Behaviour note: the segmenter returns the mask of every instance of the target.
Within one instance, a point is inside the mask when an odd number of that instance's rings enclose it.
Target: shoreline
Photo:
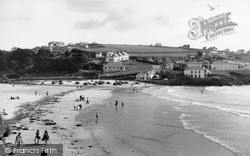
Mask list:
[[[82,111],[88,111],[88,110],[101,105],[99,97],[105,98],[102,96],[104,95],[106,99],[106,94],[103,93],[115,87],[110,87],[108,90],[106,87],[88,86],[87,87],[75,89],[48,96],[36,101],[22,104],[16,114],[12,121],[13,132],[10,136],[5,139],[6,144],[12,143],[17,132],[21,132],[26,136],[30,136],[24,139],[24,143],[32,143],[35,135],[35,129],[48,130],[51,138],[57,138],[50,141],[55,142],[62,143],[66,146],[66,151],[68,151],[68,155],[72,155],[72,152],[76,154],[80,151],[75,149],[72,150],[71,148],[75,148],[74,145],[78,140],[79,137],[78,134],[79,133],[86,136],[88,133],[88,131],[84,129],[85,125],[79,125],[79,121],[75,119],[80,112],[81,111],[73,111],[73,105],[81,104],[75,101],[79,96],[80,92],[90,96],[88,96],[90,100],[90,105],[84,105]],[[49,126],[45,126],[44,123],[45,120],[56,120],[56,125]],[[99,95],[95,95],[96,91],[100,93],[100,90],[104,90]],[[85,134],[80,133],[79,130],[87,132]],[[33,137],[26,134],[34,133]],[[65,116],[60,118],[60,114]],[[73,95],[77,92],[79,95]],[[70,97],[65,98],[69,95]],[[57,141],[60,140],[60,142]]]
[[[93,134],[97,135],[93,137],[99,141],[97,141],[98,143],[97,144],[101,150],[105,153],[109,155],[136,155],[134,156],[141,155],[151,155],[146,152],[142,150],[137,146],[130,144],[122,143],[125,141],[123,140],[124,139],[120,140],[116,138],[124,138],[122,137],[124,136],[120,134],[116,134],[120,132],[114,132],[115,136],[109,132],[107,132],[111,130],[110,129],[106,130],[102,128],[101,128],[97,125],[91,125],[91,129]],[[224,146],[208,138],[207,138],[201,134],[189,129],[186,129],[183,124],[182,122],[181,124],[181,128],[184,134],[180,139],[182,139],[182,137],[186,138],[190,138],[192,135],[195,139],[193,139],[202,145],[196,144],[197,148],[209,146],[211,150],[213,146],[217,152],[223,155],[238,155],[238,153],[236,153]],[[105,103],[113,103],[114,101],[117,96],[115,94],[110,98],[106,100],[105,99]],[[186,149],[185,145],[183,148],[182,143],[180,143],[181,147],[174,147],[180,150],[182,150],[182,148]],[[172,151],[172,152],[168,153],[169,155],[173,155],[177,154]],[[198,155],[201,155],[203,151],[201,150],[200,150]],[[82,118],[86,117],[87,115],[82,114]],[[191,152],[192,149],[187,150],[187,151]],[[119,92],[116,89],[115,93]],[[93,110],[92,115],[93,113],[96,110]],[[207,153],[206,155],[211,155]],[[103,107],[107,107],[109,106],[105,106]],[[177,129],[179,129],[178,127],[177,125]],[[121,151],[123,152],[125,153],[121,153]],[[191,154],[187,154],[185,155],[189,155]],[[116,150],[119,149],[118,151]]]
[[[49,130],[49,135],[55,138],[51,141],[58,141],[63,143],[65,148],[66,155],[78,154],[79,155],[85,154],[90,155],[112,155],[113,152],[100,141],[102,138],[96,136],[96,132],[92,130],[94,130],[98,124],[95,119],[95,112],[105,107],[108,107],[109,103],[113,102],[116,97],[118,92],[126,90],[127,92],[127,88],[105,87],[86,87],[88,88],[76,89],[68,91],[63,93],[59,93],[32,103],[39,107],[43,110],[38,114],[34,116],[30,116],[36,121],[30,123],[26,120],[19,121],[22,124],[26,124],[24,128],[28,128],[28,130],[21,130],[25,133],[34,133],[34,135],[28,138],[32,143],[33,137],[35,134],[35,129]],[[68,112],[67,108],[63,108],[62,110],[64,113],[64,117],[57,118],[63,121],[58,121],[56,125],[52,126],[47,126],[41,125],[45,119],[53,119],[61,113],[48,109],[43,111],[44,107],[50,105],[55,108],[62,106],[61,104],[69,101],[64,101],[64,97],[72,93],[78,92],[92,90],[90,89],[104,90],[108,90],[112,91],[112,96],[108,98],[98,101],[90,106],[83,107],[83,111],[70,111],[68,115],[64,112]],[[129,150],[130,155],[140,155],[136,150],[132,150],[128,148],[123,152],[128,152]],[[7,142],[14,140],[13,135],[7,139]],[[217,142],[215,142],[203,136],[205,140],[209,140],[213,144]],[[87,122],[81,118],[82,115],[86,117]],[[140,87],[139,95],[141,94],[141,90],[146,87]],[[193,131],[194,134],[203,135]],[[116,146],[114,142],[109,144]],[[185,128],[183,124],[182,122],[182,128]],[[219,146],[225,147],[219,144],[217,145]],[[68,105],[64,104],[63,107]],[[187,129],[188,131],[192,131],[192,130]],[[135,87],[131,87],[131,90]],[[73,100],[72,103],[76,103]],[[106,140],[110,140],[107,137]],[[131,151],[135,151],[131,153]],[[39,111],[39,109],[36,110]]]

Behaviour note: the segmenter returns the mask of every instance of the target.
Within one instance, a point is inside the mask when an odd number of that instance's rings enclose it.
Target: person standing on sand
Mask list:
[[[99,116],[97,111],[96,114],[96,120],[98,120]]]
[[[117,108],[118,102],[118,101],[116,100],[115,105]]]
[[[45,145],[46,145],[48,140],[49,140],[49,136],[47,130],[45,130],[42,140],[43,141],[45,141]]]
[[[76,110],[75,106],[73,106],[74,108],[74,112]]]
[[[40,134],[39,130],[37,130],[36,135],[34,141],[35,139],[35,145],[38,145],[39,143],[39,141],[41,137],[40,138]]]
[[[37,95],[37,91],[35,91],[35,95]]]
[[[46,95],[48,96],[48,91],[46,91]]]
[[[86,105],[87,104],[89,104],[89,101],[87,97]]]
[[[122,101],[121,106],[122,104],[122,109],[124,107],[124,103]]]
[[[82,105],[80,103],[79,108],[80,111],[82,109]]]
[[[19,148],[21,143],[23,143],[21,135],[21,133],[17,133],[19,134],[17,135],[15,141],[15,145],[16,143],[18,148]]]

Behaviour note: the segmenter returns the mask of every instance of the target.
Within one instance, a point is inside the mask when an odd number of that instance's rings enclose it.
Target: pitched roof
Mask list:
[[[106,66],[125,66],[120,62],[116,62],[112,63],[114,62],[110,62],[106,64],[103,65]]]
[[[201,66],[192,66],[194,67],[189,67],[184,70],[204,70],[206,69],[199,67]]]

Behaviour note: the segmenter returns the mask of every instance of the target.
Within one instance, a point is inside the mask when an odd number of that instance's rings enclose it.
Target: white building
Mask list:
[[[216,51],[211,51],[207,54],[211,57],[215,57],[219,55],[220,54]]]
[[[210,69],[214,69],[214,64],[212,62],[206,61],[202,63],[201,67],[203,68]]]
[[[153,70],[149,71],[143,72],[137,74],[136,76],[136,80],[141,81],[147,81],[152,79],[155,74],[155,71]]]
[[[96,53],[95,56],[97,58],[102,58],[103,56],[103,54],[101,53]]]
[[[235,53],[238,54],[242,54],[246,51],[244,49],[240,49]]]
[[[52,41],[53,42],[49,42],[48,45],[50,48],[51,46],[54,47],[52,46],[61,47],[65,46],[64,42]]]
[[[60,51],[63,49],[64,50],[65,49],[65,45],[64,42],[52,41],[53,42],[49,42],[48,45],[49,48],[51,52],[54,51],[52,52],[57,51],[55,52]]]
[[[103,65],[103,72],[106,72],[104,73],[109,72],[113,72],[126,71],[126,66],[124,65],[120,62],[114,62],[116,63],[112,62],[110,62],[108,63]]]
[[[207,78],[211,73],[208,69],[199,67],[191,67],[193,68],[188,68],[184,70],[184,75],[189,77],[192,78]]]
[[[125,61],[129,60],[129,56],[128,53],[124,52],[118,52],[116,53],[109,51],[106,56],[106,62],[118,62]]]

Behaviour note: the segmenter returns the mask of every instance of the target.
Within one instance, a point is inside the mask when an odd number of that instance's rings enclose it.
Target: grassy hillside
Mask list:
[[[128,52],[130,55],[131,56],[142,56],[140,57],[148,56],[152,56],[167,57],[171,56],[172,57],[184,56],[196,54],[198,50],[199,49],[186,49],[175,47],[165,47],[167,46],[162,47],[158,47],[142,45],[135,45],[117,44],[103,44],[102,46],[87,48],[86,49],[83,47],[78,47],[78,48],[87,52],[101,52],[114,51],[114,52],[123,50],[124,51]]]

